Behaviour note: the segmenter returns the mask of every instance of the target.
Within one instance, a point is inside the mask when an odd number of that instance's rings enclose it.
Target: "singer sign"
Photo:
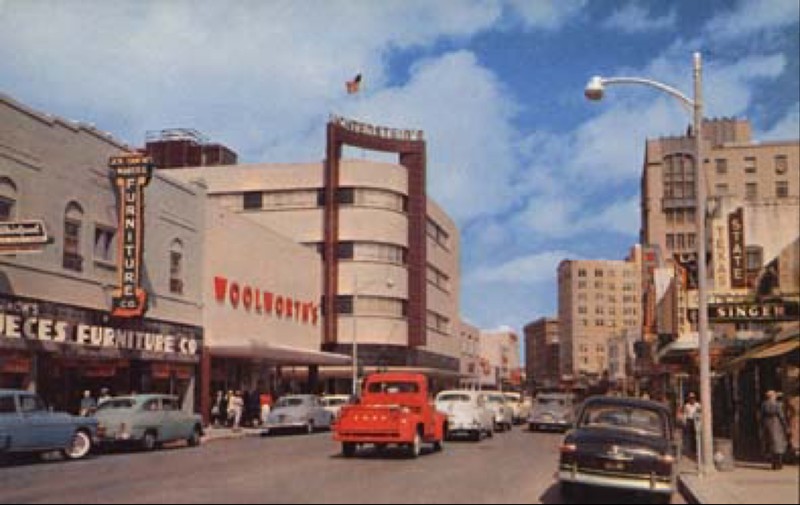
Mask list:
[[[120,269],[119,287],[114,294],[112,302],[112,315],[119,317],[140,317],[145,313],[147,302],[147,293],[141,288],[141,266],[143,251],[143,227],[144,223],[143,188],[149,183],[154,165],[150,158],[139,154],[130,154],[111,157],[109,164],[114,176],[116,185],[118,189],[120,244],[118,253]]]

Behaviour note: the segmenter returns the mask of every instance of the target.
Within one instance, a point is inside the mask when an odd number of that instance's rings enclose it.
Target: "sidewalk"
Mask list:
[[[248,437],[256,437],[261,435],[261,428],[241,428],[237,430],[225,427],[217,427],[209,426],[204,429],[204,434],[201,442],[206,443],[219,440],[232,439]]]
[[[800,470],[797,465],[784,465],[783,470],[773,471],[768,463],[737,463],[733,471],[717,471],[706,477],[697,476],[695,461],[684,458],[681,463],[677,486],[687,503],[754,504],[772,503],[779,504],[800,504]]]

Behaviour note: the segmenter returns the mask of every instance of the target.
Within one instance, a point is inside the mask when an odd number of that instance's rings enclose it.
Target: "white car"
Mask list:
[[[338,419],[342,407],[350,402],[351,397],[348,395],[328,395],[321,398],[321,403],[324,409],[329,412],[334,420]]]
[[[484,391],[487,401],[487,405],[493,413],[494,421],[494,427],[496,431],[502,431],[511,430],[513,425],[513,410],[506,400],[504,393],[499,391]]]
[[[530,414],[532,407],[531,400],[527,397],[523,397],[519,392],[505,392],[503,393],[506,398],[507,403],[511,408],[513,413],[512,416],[514,424],[522,424],[527,420]]]
[[[465,435],[476,441],[480,441],[482,435],[489,437],[493,436],[494,420],[493,413],[487,406],[487,401],[485,396],[481,391],[463,390],[449,390],[438,393],[435,402],[436,409],[447,416],[448,424],[447,437]]]

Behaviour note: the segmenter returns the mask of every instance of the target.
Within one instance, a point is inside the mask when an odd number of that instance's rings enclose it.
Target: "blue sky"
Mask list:
[[[428,143],[429,194],[453,216],[462,231],[462,316],[483,328],[509,326],[518,330],[527,322],[556,313],[556,265],[564,258],[622,259],[638,238],[639,179],[645,138],[683,133],[691,118],[674,99],[644,87],[611,88],[603,102],[590,104],[582,96],[583,87],[591,75],[631,75],[659,80],[692,94],[691,52],[701,51],[704,58],[704,88],[707,116],[749,117],[757,140],[800,138],[800,13],[797,0],[619,1],[548,0],[442,1],[407,0],[245,1],[0,0],[0,91],[45,112],[90,123],[133,145],[143,145],[145,130],[191,126],[237,150],[243,162],[315,161],[324,158],[324,124],[331,112],[383,125],[425,130]],[[344,82],[362,72],[363,92],[352,97],[344,93]]]

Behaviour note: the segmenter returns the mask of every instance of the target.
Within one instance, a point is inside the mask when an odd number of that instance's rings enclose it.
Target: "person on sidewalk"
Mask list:
[[[701,404],[697,401],[695,393],[690,392],[684,405],[681,412],[681,420],[683,424],[683,443],[687,454],[693,455],[697,455],[696,431],[697,423],[700,413]]]
[[[90,390],[86,390],[80,403],[80,407],[79,416],[87,416],[91,415],[95,412],[97,404],[95,400],[92,396]]]
[[[761,407],[761,417],[763,433],[771,460],[772,470],[780,470],[783,464],[782,459],[787,447],[788,437],[788,425],[781,405],[777,400],[777,393],[773,390],[766,391],[766,398]]]

